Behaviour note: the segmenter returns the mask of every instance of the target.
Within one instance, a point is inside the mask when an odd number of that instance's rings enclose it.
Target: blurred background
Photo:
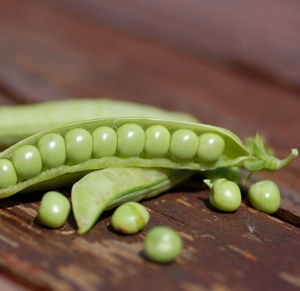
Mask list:
[[[158,106],[166,109],[186,111],[195,115],[202,121],[230,128],[243,136],[254,134],[259,129],[271,139],[274,126],[284,137],[297,135],[294,131],[299,123],[300,59],[300,1],[207,1],[191,0],[183,1],[155,0],[151,1],[137,0],[126,1],[68,0],[2,0],[0,4],[0,102],[4,104],[27,103],[66,98],[99,97],[128,100]]]

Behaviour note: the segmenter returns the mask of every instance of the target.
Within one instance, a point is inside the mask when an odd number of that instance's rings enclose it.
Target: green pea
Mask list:
[[[128,202],[123,204],[117,208],[114,212],[112,216],[111,223],[114,229],[120,233],[129,234],[133,234],[137,233],[145,227],[149,220],[150,216],[148,211],[143,205],[136,202]]]
[[[168,263],[173,261],[180,255],[182,248],[182,240],[178,233],[172,229],[168,227],[159,226],[151,229],[146,235],[144,242],[144,251],[145,255],[149,260],[160,263]]]
[[[76,128],[71,130],[66,134],[65,139],[67,155],[68,160],[75,164],[80,163],[87,160],[91,157],[92,153],[93,145],[92,137],[90,133],[90,132],[85,129],[81,128]]]
[[[281,196],[280,191],[277,185],[273,181],[269,180],[262,180],[264,181],[257,182],[252,185],[249,189],[249,194],[248,194],[250,202],[254,208],[260,211],[268,214],[272,214],[274,213],[279,209],[281,201]]]
[[[118,141],[117,149],[120,156],[127,157],[137,157],[143,152],[145,141],[145,133],[142,127],[137,124],[132,123],[128,123],[121,126],[117,129],[117,133]]]
[[[223,138],[217,134],[211,133],[205,133],[199,136],[199,147],[197,153],[197,158],[201,161],[207,162],[211,162],[215,161],[220,158],[224,151],[225,147],[225,143]]]
[[[117,147],[117,136],[115,131],[111,128],[107,126],[101,126],[93,131],[92,135],[93,139],[93,157],[98,158],[113,156],[115,154]]]
[[[169,149],[171,136],[169,130],[165,127],[161,125],[153,125],[148,128],[145,132],[145,151],[147,156],[152,157],[158,158],[163,157],[167,154]]]
[[[198,137],[193,131],[186,129],[179,129],[172,134],[170,145],[170,152],[173,158],[180,161],[188,161],[192,159],[193,159],[197,152],[198,146]]]
[[[48,168],[52,168],[57,167],[63,165],[66,159],[66,151],[65,142],[62,136],[58,134],[54,133],[51,133],[44,136],[39,140],[38,145],[39,150],[42,158],[43,165]]]
[[[39,208],[37,217],[40,222],[45,226],[52,228],[58,228],[62,227],[65,223],[69,214],[71,208],[69,200],[62,194],[58,192],[54,191],[49,191],[42,197],[40,208]]]
[[[16,150],[13,155],[12,158],[12,162],[15,168],[17,175],[22,178],[27,179],[34,177],[41,173],[42,169],[42,161],[41,156],[38,149],[35,146],[31,145],[24,145]]]
[[[228,180],[224,178],[216,179],[213,183],[209,180],[204,180],[204,181],[211,189],[209,200],[212,205],[213,206],[221,211],[230,212],[236,211],[239,207],[241,203],[242,198],[240,189],[238,185],[234,182]]]
[[[17,175],[15,171],[14,167],[10,160],[6,159],[0,159],[0,189],[4,189],[5,188],[16,184],[17,182]]]

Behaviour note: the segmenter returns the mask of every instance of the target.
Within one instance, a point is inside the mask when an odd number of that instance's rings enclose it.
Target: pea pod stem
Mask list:
[[[289,155],[285,158],[281,160],[269,154],[267,151],[265,143],[262,137],[258,134],[256,134],[255,138],[248,138],[248,145],[249,151],[253,157],[248,159],[244,164],[245,168],[253,172],[260,170],[265,169],[271,172],[276,171],[282,168],[288,164],[295,159],[298,155],[298,149],[292,149]]]

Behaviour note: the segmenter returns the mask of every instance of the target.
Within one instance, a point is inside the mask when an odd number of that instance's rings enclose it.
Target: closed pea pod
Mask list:
[[[145,153],[147,157],[159,157],[157,158],[163,157],[168,153],[169,149],[171,136],[169,130],[165,127],[161,125],[153,125],[146,129],[145,134]]]
[[[14,166],[16,172],[19,177],[23,179],[28,179],[36,176],[41,173],[42,169],[42,161],[41,156],[39,151],[35,146],[31,145],[24,145],[16,150],[13,155],[12,158],[12,162]]]
[[[66,159],[66,151],[65,142],[62,136],[58,134],[54,133],[52,133],[44,136],[39,140],[38,144],[38,148],[40,152],[42,160],[44,166],[48,168],[52,168],[57,167],[63,165]]]
[[[172,120],[183,120],[197,122],[197,119],[191,115],[183,112],[175,112],[169,111],[153,106],[145,105],[127,101],[115,100],[100,98],[95,98],[91,99],[85,98],[78,98],[74,99],[68,99],[45,101],[38,103],[30,104],[10,105],[0,105],[0,146],[5,147],[9,146],[27,137],[51,128],[55,128],[63,125],[77,122],[91,120],[99,118],[124,117],[143,117],[162,118]]]
[[[81,128],[74,128],[76,129],[72,129],[68,132],[67,133],[65,137],[67,156],[68,160],[72,163],[79,163],[87,160],[91,157],[92,153],[93,145],[92,137],[90,133],[90,132],[85,129]]]
[[[93,157],[98,158],[113,156],[116,152],[117,146],[117,136],[115,131],[111,128],[107,126],[103,126],[94,130],[92,134],[93,140]]]

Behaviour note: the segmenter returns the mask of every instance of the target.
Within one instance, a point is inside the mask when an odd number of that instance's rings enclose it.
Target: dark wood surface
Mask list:
[[[264,135],[279,157],[287,155],[292,147],[300,147],[300,33],[300,5],[298,1],[279,2],[269,1],[156,1],[98,1],[2,0],[0,4],[0,104],[20,104],[67,98],[100,97],[133,101],[172,110],[184,111],[193,114],[203,122],[226,127],[243,138],[259,132]],[[62,229],[53,231],[41,228],[34,221],[42,193],[19,195],[0,201],[0,286],[1,290],[167,290],[300,290],[300,158],[285,168],[273,174],[263,172],[253,175],[254,180],[269,178],[277,182],[282,192],[282,207],[273,217],[254,210],[245,200],[237,213],[226,214],[213,211],[207,202],[208,192],[197,175],[180,186],[157,198],[143,202],[151,213],[150,223],[143,232],[134,236],[121,236],[109,230],[110,212],[104,214],[92,231],[83,236],[76,235],[72,216]],[[169,225],[179,232],[184,242],[184,251],[176,262],[168,265],[159,265],[146,261],[142,254],[142,242],[146,231],[156,225]]]

